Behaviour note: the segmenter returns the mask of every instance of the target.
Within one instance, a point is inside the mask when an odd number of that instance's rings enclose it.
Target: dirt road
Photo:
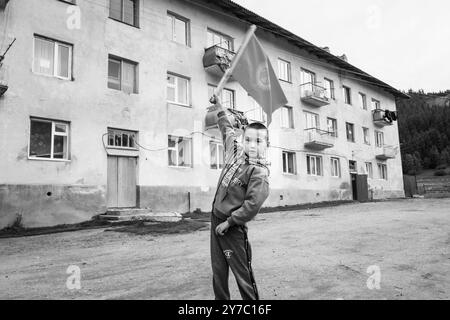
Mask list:
[[[334,207],[299,211],[260,214],[248,227],[254,255],[253,266],[262,299],[450,299],[450,199],[415,199],[359,204],[351,204]],[[90,230],[21,238],[0,239],[0,299],[212,299],[209,251],[209,230],[202,230],[187,234],[161,236],[106,232],[102,229]],[[70,290],[66,288],[67,268],[73,264],[81,269],[81,289]],[[233,298],[240,298],[232,275],[229,281]],[[375,280],[380,279],[380,288],[376,289],[376,282],[369,281],[371,291],[366,284],[371,274],[367,273],[369,266]]]

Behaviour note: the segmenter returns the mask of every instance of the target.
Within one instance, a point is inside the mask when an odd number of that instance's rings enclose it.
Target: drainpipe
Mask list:
[[[188,192],[188,213],[192,212],[191,211],[191,194],[192,193]]]

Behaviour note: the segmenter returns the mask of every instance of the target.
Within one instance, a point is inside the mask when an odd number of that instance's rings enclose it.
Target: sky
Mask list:
[[[400,90],[421,89],[430,92],[450,89],[450,0],[340,0],[235,0],[233,1],[260,15],[312,43],[320,47],[329,46],[332,54],[339,55],[346,54],[350,63],[377,78]]]

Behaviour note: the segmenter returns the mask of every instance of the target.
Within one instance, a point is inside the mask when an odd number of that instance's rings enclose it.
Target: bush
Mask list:
[[[434,172],[434,175],[437,176],[444,176],[448,173],[444,170],[438,170]]]
[[[447,168],[447,166],[443,164],[440,165],[436,167],[438,168],[435,169],[439,170],[443,170]]]

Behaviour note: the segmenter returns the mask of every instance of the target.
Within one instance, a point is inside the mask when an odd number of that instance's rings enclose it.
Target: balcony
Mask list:
[[[388,110],[377,109],[372,111],[373,121],[376,126],[381,127],[389,126],[393,125],[393,122],[397,120],[396,115],[395,113]],[[395,114],[395,119],[392,119],[392,114]]]
[[[307,103],[312,106],[317,107],[321,107],[329,104],[331,102],[330,101],[327,95],[327,91],[325,88],[313,83],[307,83],[300,85],[301,95],[301,100],[306,103]]]
[[[305,147],[314,150],[322,150],[333,147],[335,142],[335,137],[333,133],[328,131],[321,130],[317,128],[312,128],[308,129],[305,129],[306,139],[305,143]]]
[[[230,66],[233,59],[235,55],[235,53],[231,51],[221,47],[217,45],[205,49],[205,53],[203,57],[203,64],[206,71],[220,78],[224,73]]]
[[[0,0],[0,10],[4,10],[9,0]]]
[[[378,151],[377,149],[376,159],[380,160],[384,160],[393,159],[396,157],[397,153],[397,148],[396,148],[393,146],[383,146],[381,149],[380,147]]]

